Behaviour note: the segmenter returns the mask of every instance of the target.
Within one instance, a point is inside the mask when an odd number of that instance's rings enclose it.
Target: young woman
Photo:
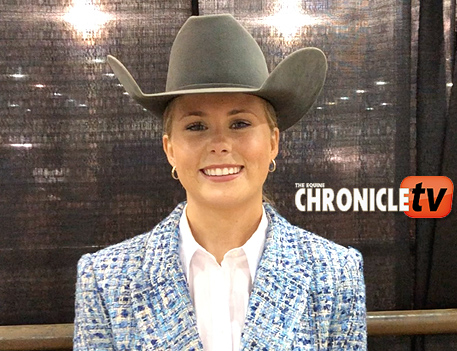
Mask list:
[[[313,48],[299,50],[284,60],[272,73],[268,73],[263,55],[253,38],[229,15],[190,17],[178,34],[171,53],[166,92],[157,94],[143,94],[123,65],[113,57],[109,57],[109,63],[129,94],[142,105],[164,119],[163,147],[172,168],[171,176],[179,180],[186,191],[187,199],[150,232],[92,254],[84,255],[78,266],[74,350],[366,350],[365,294],[361,255],[354,249],[347,249],[290,224],[269,205],[263,202],[263,185],[269,172],[275,171],[280,131],[290,127],[305,114],[321,90],[326,72],[326,60],[321,51]]]

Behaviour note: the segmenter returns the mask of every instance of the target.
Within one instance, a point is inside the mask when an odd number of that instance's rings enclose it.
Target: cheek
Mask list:
[[[176,161],[178,165],[188,165],[192,163],[193,157],[196,154],[190,149],[182,146],[175,149],[175,155]]]
[[[271,162],[270,149],[271,147],[269,141],[263,138],[259,139],[255,139],[251,138],[247,143],[240,144],[240,146],[248,159],[254,164],[255,164],[258,169],[263,171],[268,169],[269,163]]]
[[[199,167],[200,163],[200,159],[201,151],[198,144],[190,143],[184,139],[177,139],[174,145],[174,154],[176,166],[179,172],[183,175],[187,173],[194,173],[195,169]]]

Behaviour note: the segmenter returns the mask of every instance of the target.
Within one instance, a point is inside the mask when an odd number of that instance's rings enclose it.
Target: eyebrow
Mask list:
[[[253,112],[247,109],[235,109],[231,110],[228,114],[229,115],[234,115],[242,113],[249,113],[254,114]]]
[[[189,111],[191,112],[187,112],[180,116],[179,120],[181,120],[187,117],[195,116],[202,117],[206,116],[206,114],[204,112],[200,111]]]

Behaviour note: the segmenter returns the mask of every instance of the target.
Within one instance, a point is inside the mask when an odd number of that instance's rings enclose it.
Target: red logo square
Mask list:
[[[404,188],[409,188],[409,210],[404,213],[411,218],[441,218],[446,216],[450,213],[452,206],[452,200],[454,187],[452,181],[448,178],[444,176],[411,176],[404,179],[399,187]]]

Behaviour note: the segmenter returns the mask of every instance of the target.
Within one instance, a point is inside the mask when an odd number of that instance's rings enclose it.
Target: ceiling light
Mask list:
[[[83,39],[91,39],[98,36],[99,31],[106,23],[112,19],[110,15],[103,12],[89,0],[75,0],[73,5],[64,16],[64,20],[70,23],[76,30],[82,34]]]
[[[267,17],[263,22],[268,25],[273,26],[286,38],[290,39],[292,37],[296,35],[300,27],[307,26],[311,26],[320,22],[316,17],[303,13],[302,4],[301,6],[302,1],[298,0],[284,0],[279,2],[279,11],[272,16]]]

